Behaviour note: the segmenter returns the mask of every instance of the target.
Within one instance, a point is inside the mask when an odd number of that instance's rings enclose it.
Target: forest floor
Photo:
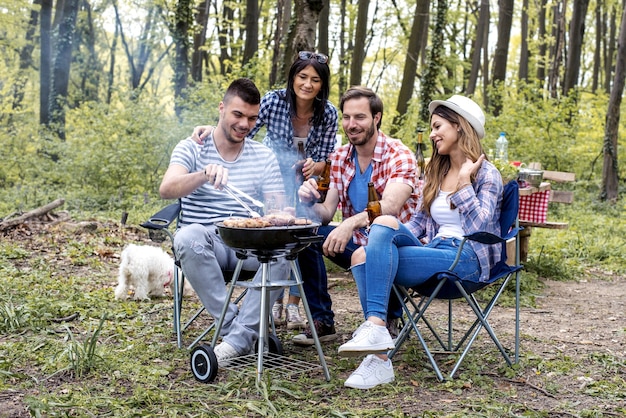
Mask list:
[[[330,385],[320,376],[309,376],[308,385],[319,386],[318,399],[299,399],[302,408],[293,411],[324,416],[342,411],[343,416],[413,416],[429,414],[433,416],[625,416],[626,406],[626,278],[604,271],[591,270],[575,281],[542,280],[543,287],[534,297],[535,305],[521,309],[521,362],[512,369],[503,366],[502,358],[483,331],[461,369],[457,380],[441,383],[437,381],[415,337],[411,337],[394,360],[396,381],[388,387],[366,391],[350,390],[343,387],[343,382],[361,359],[346,362],[335,355],[337,346],[350,338],[362,315],[355,286],[349,273],[337,272],[330,273],[330,286],[339,339],[323,346],[332,377]],[[21,271],[38,264],[35,259],[45,257],[50,269],[58,271],[65,280],[75,281],[75,286],[82,286],[76,278],[87,276],[85,264],[68,263],[63,245],[70,241],[92,245],[88,240],[112,227],[95,222],[93,227],[32,225],[24,229],[15,229],[2,235],[2,241],[23,249],[29,253],[14,264]],[[33,398],[62,397],[67,388],[104,384],[91,377],[41,378],[44,374],[33,365],[14,364],[17,373],[6,374],[0,394],[0,417],[19,417],[33,414]],[[128,242],[151,244],[144,232],[129,230],[122,240],[100,240],[96,251],[90,250],[92,256],[100,258],[102,270],[83,290],[87,294],[97,288],[100,296],[106,294],[105,303],[114,308],[121,303],[112,298],[121,247]],[[190,387],[201,385],[192,378],[184,350],[174,350],[175,354],[168,364],[169,372],[165,380],[181,382]],[[169,299],[146,302],[124,302],[126,309],[152,309],[152,320],[162,322],[155,330],[168,329],[170,320]],[[503,329],[501,336],[504,345],[511,345],[514,310],[511,306],[494,308],[490,321],[495,330]],[[291,332],[278,328],[287,355],[306,356],[311,353],[290,343]],[[145,329],[140,337],[154,342],[159,339],[167,346],[176,347],[172,335],[151,335]],[[195,409],[203,407],[192,398],[196,392],[189,390],[187,399],[173,399],[171,406],[193,404]],[[224,416],[257,416],[255,412],[221,412],[218,405],[213,404],[214,413]],[[447,304],[436,302],[432,308],[435,319],[447,313]],[[18,335],[0,334],[0,345],[14,346]],[[221,388],[231,376],[221,373],[212,387]],[[40,384],[31,386],[17,376],[37,376]],[[462,323],[469,321],[469,312],[460,308],[457,319]],[[7,348],[0,351],[0,360],[12,358]],[[154,409],[136,411],[137,416],[153,415]],[[140,384],[141,379],[136,376],[128,380],[128,385]],[[64,409],[57,415],[82,416]],[[277,415],[290,416],[286,405]],[[195,304],[193,295],[186,304]]]

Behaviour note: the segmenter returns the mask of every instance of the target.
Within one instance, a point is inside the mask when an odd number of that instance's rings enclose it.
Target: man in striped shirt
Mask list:
[[[160,196],[165,199],[181,199],[182,211],[178,230],[175,235],[174,250],[181,263],[181,268],[208,312],[217,320],[226,302],[227,292],[222,271],[233,271],[238,260],[235,251],[225,245],[216,231],[216,223],[232,216],[246,217],[250,215],[242,205],[221,189],[221,185],[232,184],[257,200],[273,200],[279,203],[285,200],[284,186],[276,157],[270,149],[258,142],[246,138],[256,121],[259,112],[260,94],[253,82],[247,79],[237,79],[229,86],[219,107],[219,120],[213,132],[199,144],[190,138],[180,141],[173,151],[168,168],[160,186]],[[249,292],[245,298],[240,311],[234,303],[230,302],[223,321],[222,342],[214,348],[219,365],[225,365],[228,359],[250,353],[258,336],[260,300],[261,292]],[[272,279],[287,280],[290,272],[288,261],[283,257],[271,264]],[[257,258],[249,257],[244,262],[243,269],[257,271],[254,281],[261,283],[261,272]],[[278,288],[270,293],[270,306],[280,293]]]
[[[331,177],[330,188],[324,203],[315,203],[319,197],[316,181],[310,178],[300,188],[298,194],[302,203],[310,205],[310,216],[326,224],[333,220],[337,207],[341,205],[342,222],[337,226],[323,226],[317,231],[327,237],[323,244],[314,244],[300,253],[298,260],[303,276],[303,286],[320,341],[330,341],[336,338],[331,298],[327,288],[327,276],[322,254],[340,266],[349,269],[352,252],[367,243],[368,214],[365,210],[368,201],[367,184],[372,181],[380,198],[382,214],[397,216],[401,222],[408,222],[417,204],[416,160],[414,154],[399,140],[387,137],[380,129],[383,113],[383,102],[371,89],[357,86],[346,91],[340,101],[343,128],[349,142],[336,150],[331,156]],[[294,337],[293,342],[299,345],[312,345],[314,341],[309,327],[304,333]],[[397,311],[392,314],[390,309],[390,315],[400,316]]]

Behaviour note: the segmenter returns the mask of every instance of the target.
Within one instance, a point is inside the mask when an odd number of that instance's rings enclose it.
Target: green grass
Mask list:
[[[579,359],[533,352],[533,336],[523,334],[522,363],[511,368],[504,366],[498,353],[489,349],[470,352],[456,380],[437,383],[416,340],[412,339],[395,363],[397,382],[367,392],[343,388],[343,380],[358,364],[359,359],[340,358],[335,355],[338,342],[324,346],[332,378],[327,383],[320,372],[275,379],[269,370],[258,386],[250,377],[221,373],[215,383],[207,385],[196,382],[190,371],[188,350],[177,349],[171,327],[171,301],[166,298],[148,302],[114,301],[113,294],[119,253],[126,242],[146,239],[145,231],[120,228],[114,213],[100,213],[84,218],[100,220],[96,231],[63,230],[61,226],[16,239],[6,236],[0,242],[0,395],[17,396],[33,416],[60,417],[107,416],[220,417],[265,416],[362,417],[447,416],[452,417],[551,416],[566,411],[568,415],[584,417],[602,416],[604,405],[613,405],[613,414],[625,413],[624,357],[602,351],[585,358],[581,366]],[[541,294],[543,278],[583,280],[596,269],[625,275],[626,263],[623,258],[626,227],[620,220],[624,210],[593,202],[591,195],[576,193],[576,202],[553,215],[571,222],[568,231],[533,231],[530,258],[523,280],[524,306],[534,306],[534,297]],[[575,391],[564,399],[561,379],[573,379],[583,368],[592,380],[577,381]],[[131,213],[128,224],[135,225],[148,217],[154,207]],[[598,400],[596,406],[577,407],[577,396],[590,396]],[[291,354],[315,361],[314,353],[287,347]],[[544,406],[529,405],[528,394],[548,400]],[[359,318],[343,317],[346,330],[357,323]],[[530,380],[540,389],[533,389],[522,382]],[[281,333],[281,341],[289,341],[290,333]],[[198,306],[188,302],[186,308],[189,312]],[[353,283],[337,285],[336,292]]]

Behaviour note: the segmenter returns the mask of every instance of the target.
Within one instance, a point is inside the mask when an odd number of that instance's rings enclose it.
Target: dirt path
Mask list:
[[[536,297],[536,307],[521,309],[521,369],[514,380],[500,376],[496,377],[503,392],[514,391],[517,398],[530,410],[555,412],[553,416],[573,416],[560,411],[574,409],[580,411],[601,409],[608,416],[622,416],[622,411],[626,410],[626,398],[622,396],[609,403],[596,393],[605,389],[624,393],[626,376],[626,278],[591,271],[586,280],[562,282],[550,280],[544,281],[544,287]],[[362,318],[356,290],[349,275],[337,275],[333,280],[334,286],[331,290],[338,324],[337,328],[344,340],[349,339],[354,327]],[[506,346],[510,346],[513,337],[511,325],[514,318],[514,308],[495,307],[490,322]],[[431,405],[436,409],[448,396],[442,388],[443,394],[427,392],[428,399],[421,399],[422,406]],[[433,309],[434,319],[447,313],[447,306],[442,300]],[[481,336],[473,350],[485,344],[491,345],[485,334]],[[470,388],[464,397],[480,396],[479,388]],[[464,321],[471,319],[467,312],[461,309],[457,318]],[[410,371],[411,367],[404,367],[396,361],[396,369]],[[449,404],[451,412],[455,410],[454,405],[458,400]],[[482,350],[495,351],[492,346]]]

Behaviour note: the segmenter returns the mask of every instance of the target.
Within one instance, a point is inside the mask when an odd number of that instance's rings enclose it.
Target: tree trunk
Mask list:
[[[34,7],[31,11],[28,26],[25,37],[25,43],[20,52],[19,59],[19,74],[13,89],[13,98],[12,109],[15,110],[21,108],[24,97],[24,90],[29,77],[26,72],[33,67],[33,58],[32,53],[35,46],[34,39],[37,28],[39,17],[39,11],[40,7]],[[33,0],[33,6],[41,6],[41,0]]]
[[[50,123],[49,105],[50,92],[51,72],[52,67],[51,36],[52,0],[41,0],[41,7],[40,34],[40,112],[40,124],[47,125]]]
[[[330,0],[327,0],[322,3],[324,4],[319,16],[318,31],[318,44],[317,49],[318,51],[327,55],[330,55],[329,38],[329,34],[328,29],[330,25]]]
[[[606,94],[611,94],[611,81],[613,77],[614,60],[615,52],[616,39],[617,27],[616,20],[617,18],[615,5],[611,9],[611,16],[609,20],[609,36],[607,42],[607,49],[604,62],[605,64],[605,71],[604,90]]]
[[[115,72],[115,68],[117,48],[120,27],[116,24],[111,46],[110,57],[110,61],[108,77],[106,104],[111,104],[111,100],[114,88]]]
[[[175,113],[180,118],[186,99],[186,90],[188,86],[189,62],[189,29],[192,23],[193,15],[193,1],[189,0],[178,0],[176,6],[174,31],[173,36],[175,47],[174,82]]]
[[[614,80],[607,111],[606,124],[603,149],[604,157],[603,161],[602,184],[601,199],[613,202],[617,201],[618,197],[618,136],[622,96],[624,91],[626,75],[626,8],[624,8],[622,15],[620,28]]]
[[[569,39],[567,62],[565,66],[565,72],[563,89],[563,93],[566,97],[570,94],[570,90],[574,89],[578,84],[578,78],[580,70],[583,40],[585,29],[585,19],[588,8],[589,0],[574,0],[572,17],[570,22]]]
[[[599,0],[596,4],[594,16],[595,14],[596,29],[594,42],[595,42],[593,67],[592,72],[592,92],[596,95],[599,85],[600,74],[601,68],[601,59],[603,47],[603,40],[606,36],[606,27],[602,20],[602,10],[603,0]]]
[[[431,48],[427,64],[423,72],[421,80],[421,87],[420,120],[428,124],[429,118],[429,114],[428,105],[434,97],[437,87],[437,83],[443,62],[444,35],[446,24],[446,13],[448,8],[448,4],[447,0],[437,0],[436,19],[434,27],[432,31],[431,40]]]
[[[521,31],[520,60],[518,78],[519,80],[526,81],[528,80],[529,70],[529,61],[530,57],[528,45],[528,12],[529,0],[523,0],[522,11],[520,21]]]
[[[347,28],[346,23],[347,18],[346,15],[346,0],[341,0],[340,20],[339,43],[340,50],[339,57],[340,66],[339,64],[338,89],[340,97],[347,89],[347,81],[346,70],[348,67],[348,63],[346,39]]]
[[[552,98],[556,98],[558,95],[558,86],[560,78],[560,71],[564,45],[565,22],[564,11],[566,7],[566,0],[557,0],[557,3],[553,7],[553,32],[552,30],[553,45],[550,51],[550,70],[548,78],[548,89]]]
[[[291,32],[290,40],[286,50],[283,72],[286,78],[291,64],[296,58],[299,51],[314,51],[316,43],[316,32],[320,13],[323,7],[323,1],[319,0],[295,0],[294,6],[295,14],[295,25]]]
[[[536,77],[541,86],[544,84],[546,75],[547,46],[546,35],[546,4],[547,0],[540,0],[538,15],[538,31],[537,36],[539,45],[538,50],[537,73]]]
[[[80,53],[78,48],[83,45],[87,50],[87,58],[79,60],[80,86],[81,95],[79,98],[81,101],[73,104],[74,108],[80,106],[80,103],[86,101],[99,101],[99,93],[100,79],[102,72],[102,68],[98,56],[96,45],[96,30],[94,26],[93,15],[93,10],[88,0],[81,0],[83,7],[82,13],[78,17],[85,17],[77,26],[76,39],[77,53]],[[83,65],[81,61],[86,61]]]
[[[72,46],[74,35],[76,28],[76,20],[78,8],[78,0],[66,0],[63,12],[63,17],[59,27],[52,77],[52,86],[50,98],[50,124],[61,140],[65,140],[65,110],[67,103],[70,69],[72,58]]]
[[[201,29],[193,33],[193,51],[191,69],[191,73],[192,79],[196,82],[202,81],[203,75],[203,64],[207,58],[207,53],[204,48],[206,41],[206,37],[207,29],[210,0],[205,0],[197,6],[195,16],[195,22]]]
[[[320,0],[295,0],[295,13],[296,25],[294,29],[295,36],[292,44],[293,48],[293,55],[289,57],[291,62],[294,60],[298,51],[314,51],[316,44],[316,32],[320,14],[325,3]]]
[[[291,19],[291,0],[277,0],[277,7],[275,31],[273,39],[272,66],[269,78],[269,84],[271,88],[285,81],[281,71],[284,67],[283,63],[285,62],[284,43],[285,35],[288,34],[289,27],[289,23]]]
[[[512,22],[514,1],[512,0],[499,0],[498,27],[498,36],[493,59],[494,65],[492,75],[492,84],[495,88],[491,96],[489,101],[491,105],[492,113],[496,116],[500,115],[502,108],[501,88],[506,78],[506,70]]]
[[[232,34],[230,28],[234,18],[234,10],[230,7],[228,1],[223,4],[222,18],[219,24],[218,33],[218,37],[220,48],[220,71],[221,75],[225,75],[229,73],[232,67],[230,63],[231,59],[231,56],[229,52],[229,42],[232,38]]]
[[[365,49],[367,29],[368,18],[369,0],[358,1],[357,22],[355,34],[354,45],[352,52],[352,60],[350,68],[350,85],[360,85],[362,81],[362,71],[365,58]]]
[[[488,44],[490,9],[489,0],[481,0],[477,25],[476,36],[472,48],[472,59],[471,68],[466,89],[466,93],[471,96],[474,95],[476,88],[479,74],[481,67],[481,62],[482,52]],[[483,73],[488,72],[488,66],[483,66]]]
[[[413,94],[420,52],[427,41],[427,38],[421,35],[424,33],[423,28],[428,26],[428,21],[430,0],[417,0],[413,18],[413,22],[409,39],[407,54],[404,67],[402,82],[398,96],[397,113],[392,126],[396,128],[400,126],[402,120],[408,109],[409,103]],[[391,135],[396,134],[393,128],[390,132]]]
[[[259,6],[257,0],[246,0],[245,23],[245,43],[242,61],[242,65],[244,66],[254,58],[258,51],[258,46],[259,28],[258,24],[259,20]]]

